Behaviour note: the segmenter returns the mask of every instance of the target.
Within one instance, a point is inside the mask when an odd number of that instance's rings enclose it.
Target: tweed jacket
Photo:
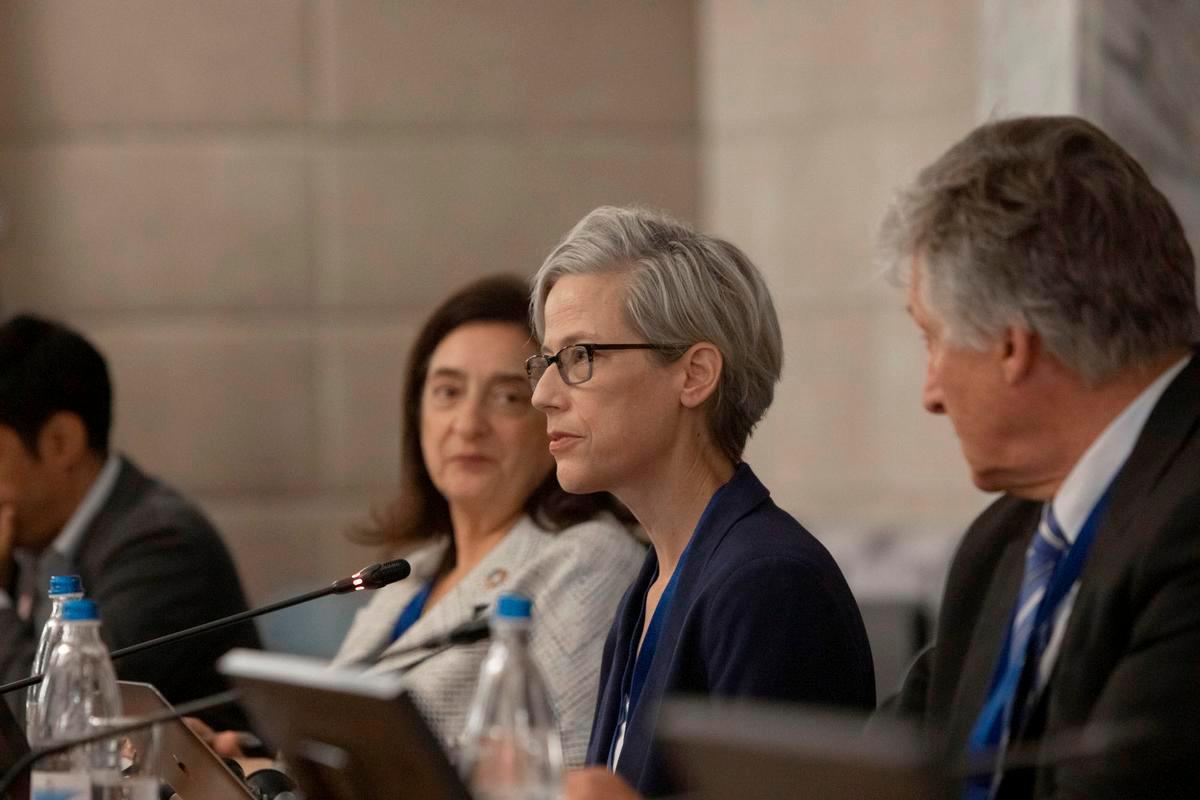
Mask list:
[[[358,613],[333,663],[340,666],[361,666],[382,671],[406,669],[425,654],[402,652],[447,632],[472,618],[479,606],[489,609],[500,592],[516,591],[533,599],[532,653],[548,687],[560,727],[566,764],[578,767],[583,761],[595,705],[604,637],[622,595],[640,567],[646,550],[613,516],[606,514],[558,533],[542,530],[526,515],[463,580],[432,606],[394,643],[389,640],[398,617],[417,591],[434,576],[449,543],[444,539],[427,544],[406,555],[414,570],[410,578],[382,589]],[[451,648],[416,665],[405,676],[417,702],[445,743],[454,744],[461,732],[489,642]]]

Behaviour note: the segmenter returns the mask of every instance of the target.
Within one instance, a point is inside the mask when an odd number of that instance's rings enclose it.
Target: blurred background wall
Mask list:
[[[32,309],[67,319],[93,337],[109,358],[116,384],[116,444],[190,495],[210,513],[232,546],[253,602],[317,586],[376,557],[339,533],[389,496],[397,476],[399,386],[410,338],[433,305],[472,276],[503,270],[528,274],[572,223],[599,203],[648,202],[694,220],[697,214],[696,7],[686,2],[377,2],[326,0],[21,0],[0,4],[0,207],[0,299],[5,311]],[[328,600],[305,611],[335,614],[348,604]]]
[[[137,460],[199,500],[233,547],[253,601],[265,601],[320,584],[375,557],[339,534],[389,495],[397,475],[399,381],[410,337],[433,303],[471,277],[498,269],[528,274],[573,222],[597,204],[635,202],[664,208],[739,243],[767,273],[784,327],[787,366],[776,401],[747,455],[782,504],[830,544],[860,596],[935,601],[955,537],[987,500],[969,484],[950,426],[919,408],[924,355],[899,293],[876,273],[871,240],[892,191],[981,119],[1015,111],[1089,114],[1143,158],[1184,215],[1194,242],[1199,218],[1200,11],[1195,4],[1100,0],[505,0],[6,0],[0,4],[0,307],[56,315],[85,330],[108,354],[117,386],[116,442]],[[329,616],[325,634],[298,645],[319,653],[338,639],[347,607],[329,599],[308,614]]]

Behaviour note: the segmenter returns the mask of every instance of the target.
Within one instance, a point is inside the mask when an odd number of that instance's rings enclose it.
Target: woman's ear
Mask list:
[[[723,358],[719,350],[712,343],[700,342],[691,346],[678,361],[683,371],[683,382],[680,394],[680,401],[686,408],[695,408],[700,406],[715,392],[720,380],[723,363]]]

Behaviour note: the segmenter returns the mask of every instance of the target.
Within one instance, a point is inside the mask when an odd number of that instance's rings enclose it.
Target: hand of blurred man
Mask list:
[[[217,754],[223,757],[242,759],[246,757],[241,745],[239,735],[236,731],[215,731],[200,719],[193,717],[184,717],[183,720],[186,725]]]
[[[590,767],[566,773],[564,783],[564,800],[641,800],[640,796],[620,777],[601,767]]]

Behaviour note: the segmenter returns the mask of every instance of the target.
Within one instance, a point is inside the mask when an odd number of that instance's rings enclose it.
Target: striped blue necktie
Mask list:
[[[972,734],[974,748],[1001,751],[1006,747],[1010,729],[1020,721],[1013,716],[1022,710],[1024,698],[1018,696],[1030,642],[1038,612],[1056,567],[1070,545],[1053,514],[1050,503],[1045,503],[1039,528],[1026,553],[1024,576],[1012,625],[1007,663],[1001,677],[994,684]],[[973,800],[991,797],[996,785],[992,774],[977,776],[968,782],[964,797]]]
[[[1010,651],[1010,663],[1018,667],[1023,666],[1029,641],[1033,628],[1037,610],[1044,596],[1058,562],[1069,548],[1069,544],[1048,502],[1044,507],[1042,517],[1037,533],[1026,553],[1025,571],[1018,603],[1018,609],[1013,624],[1013,646]]]

